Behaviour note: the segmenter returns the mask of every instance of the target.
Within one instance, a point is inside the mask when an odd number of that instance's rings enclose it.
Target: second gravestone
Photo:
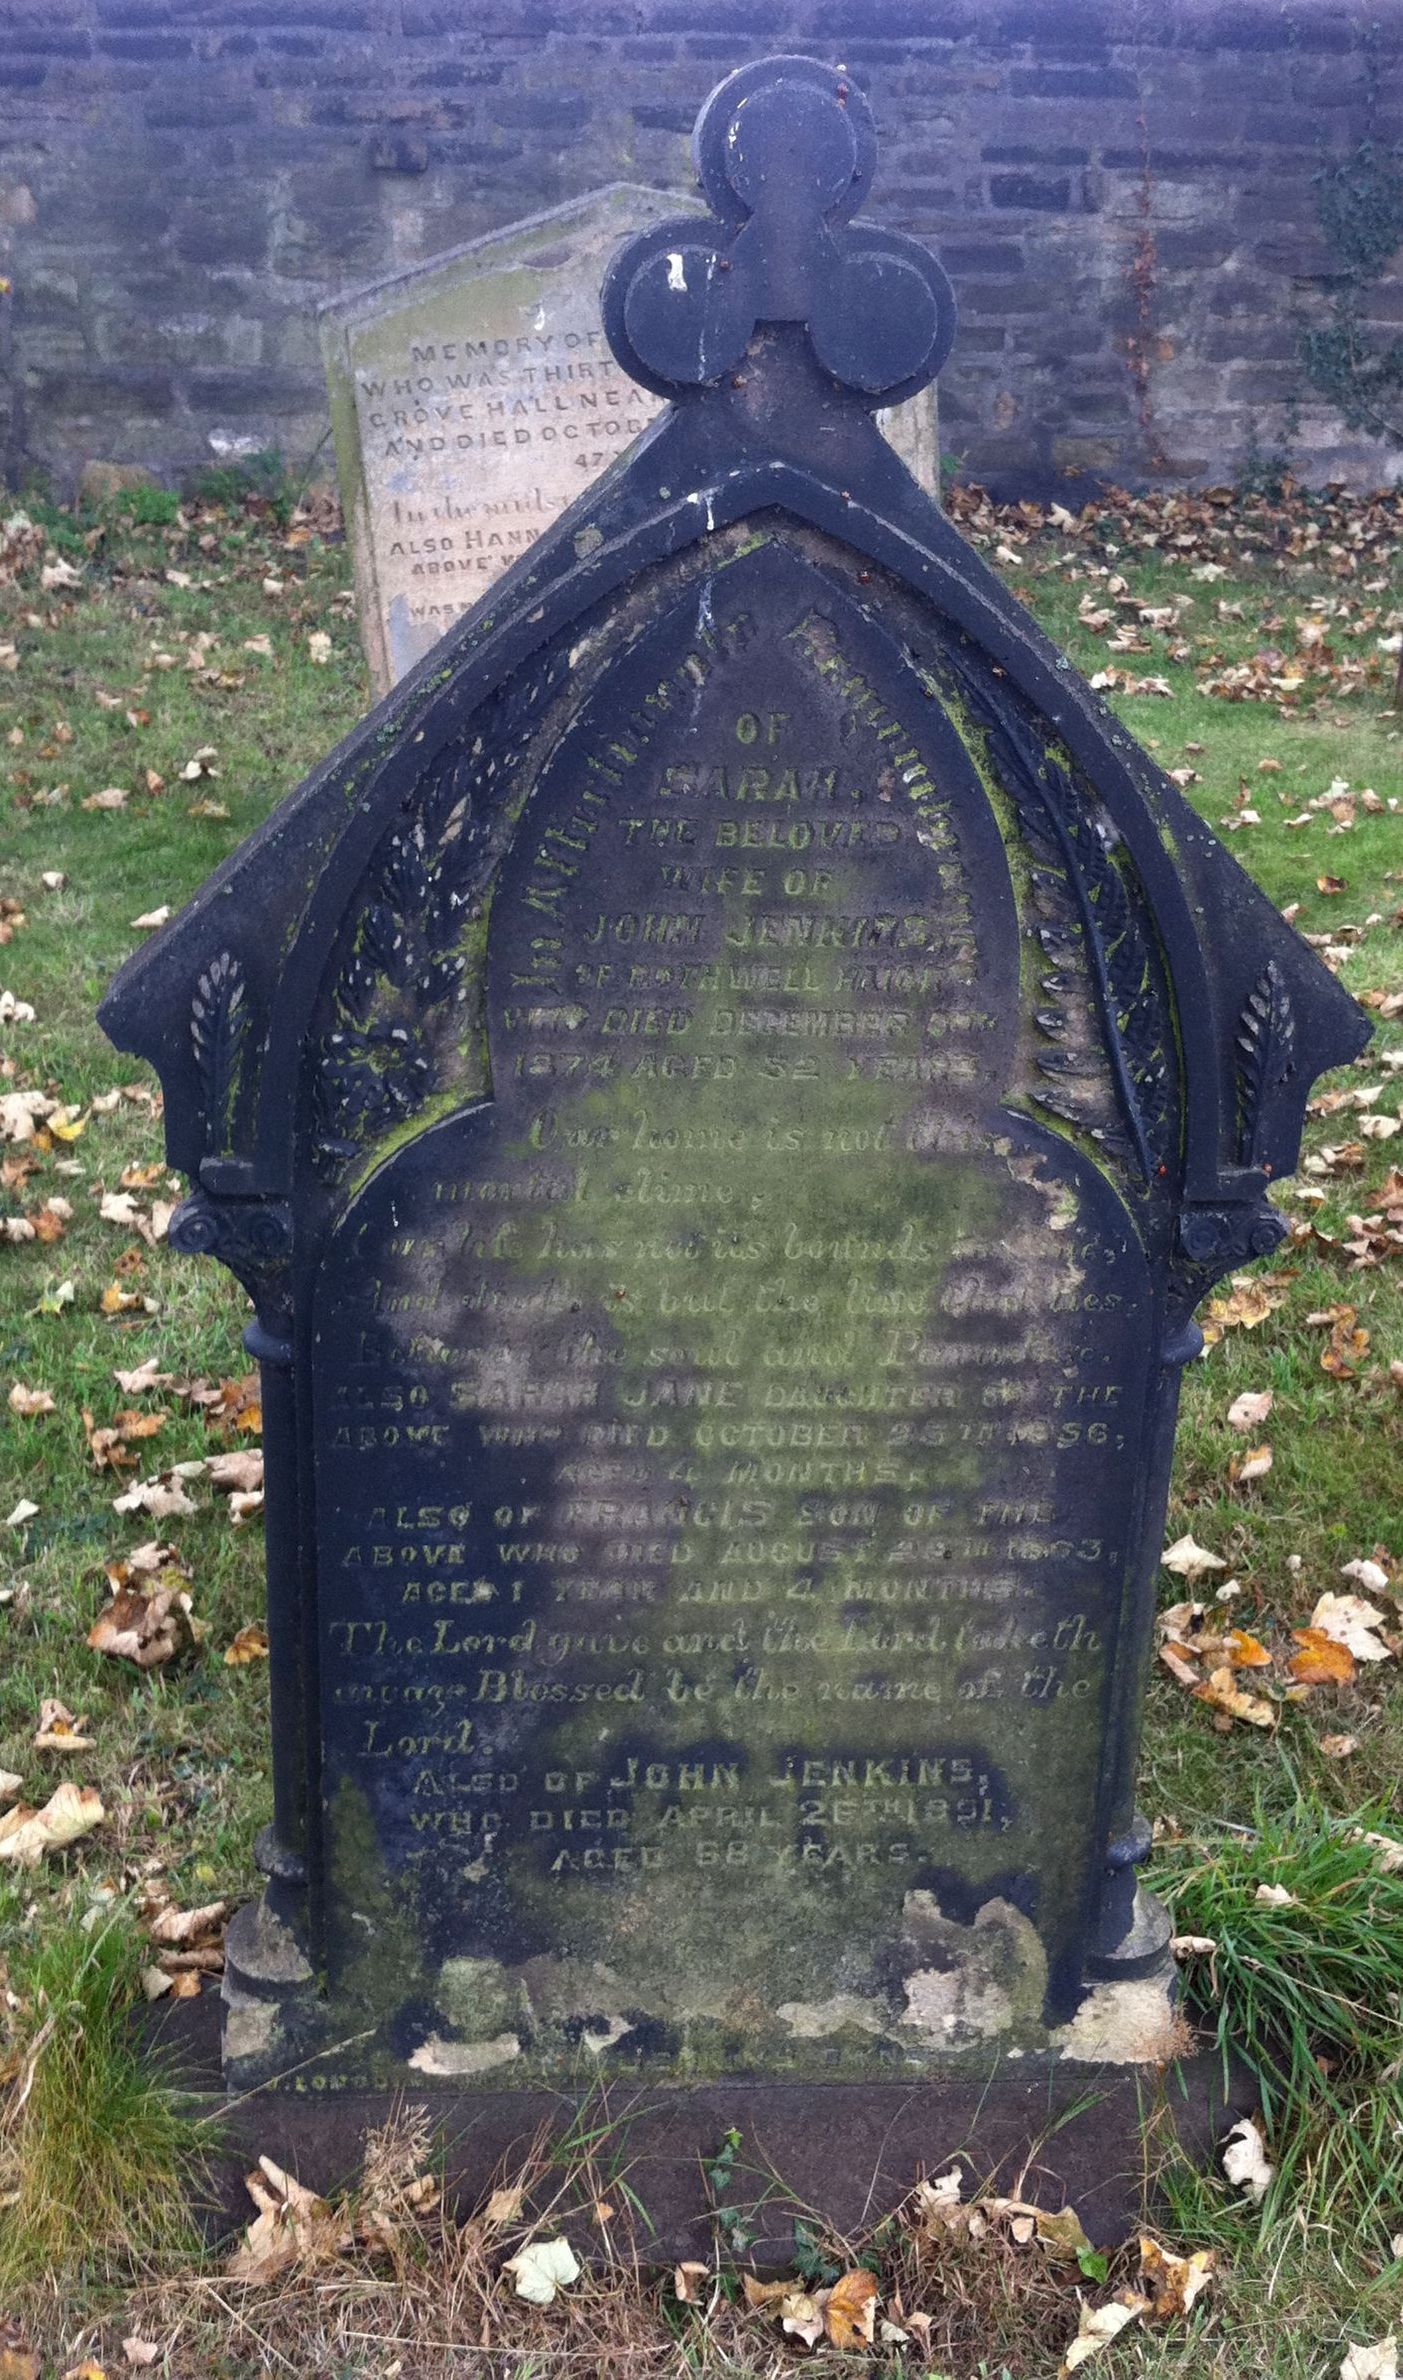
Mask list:
[[[599,283],[618,244],[674,215],[677,197],[633,184],[616,184],[326,302],[322,330],[341,492],[355,564],[362,632],[374,691],[382,697],[624,451],[660,410],[660,393],[640,386],[612,353],[599,314]],[[939,456],[934,384],[879,417],[893,446],[932,494],[938,492]]]
[[[103,1021],[162,1074],[171,1160],[196,1178],[171,1239],[228,1262],[253,1291],[265,1388],[275,1790],[265,1897],[230,1932],[225,2041],[228,2081],[494,2087],[856,2080],[868,2093],[1023,2062],[1156,2060],[1172,2040],[1167,1921],[1135,1881],[1149,1838],[1133,1807],[1136,1744],[1181,1367],[1202,1344],[1191,1311],[1213,1282],[1279,1239],[1267,1182],[1292,1167],[1311,1081],[1362,1044],[1361,1014],[893,456],[871,418],[933,377],[954,333],[945,276],[915,242],[853,222],[875,163],[867,108],[830,68],[779,59],[732,76],[701,116],[696,153],[714,215],[648,231],[610,269],[603,320],[628,378],[673,401],[655,427],[123,972]]]

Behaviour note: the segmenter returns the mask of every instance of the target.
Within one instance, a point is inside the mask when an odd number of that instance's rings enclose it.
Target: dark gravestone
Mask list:
[[[1181,1366],[1201,1344],[1191,1311],[1212,1282],[1278,1241],[1267,1181],[1292,1167],[1311,1081],[1362,1044],[1362,1016],[883,444],[871,415],[931,379],[954,332],[946,280],[916,243],[851,219],[872,179],[868,108],[828,67],[775,59],[723,83],[698,123],[697,166],[715,214],[644,233],[610,267],[603,315],[622,368],[672,406],[121,975],[102,1013],[114,1040],[151,1058],[166,1085],[169,1157],[197,1181],[171,1237],[228,1262],[252,1290],[265,1386],[275,1791],[265,1898],[230,1933],[225,2074],[344,2088],[441,2078],[494,2094],[608,2077],[912,2083],[989,2072],[991,2057],[1152,2062],[1169,2043],[1167,1922],[1136,1883],[1135,1749]]]

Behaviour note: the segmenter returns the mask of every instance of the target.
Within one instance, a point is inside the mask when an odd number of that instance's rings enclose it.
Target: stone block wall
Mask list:
[[[1328,291],[1331,260],[1317,225],[1315,173],[1365,138],[1391,142],[1403,127],[1403,0],[0,0],[0,374],[0,459],[11,482],[38,467],[66,490],[87,458],[144,462],[170,477],[262,448],[304,464],[327,431],[314,313],[320,298],[619,177],[687,187],[689,126],[709,86],[732,66],[772,49],[802,50],[841,61],[872,96],[885,146],[872,212],[934,245],[960,290],[963,329],[940,390],[946,451],[999,493],[1067,493],[1091,475],[1131,481],[1233,474],[1253,445],[1274,446],[1299,399],[1295,457],[1309,477],[1379,481],[1400,467],[1307,397],[1297,365],[1298,319]],[[1371,300],[1381,321],[1403,315],[1397,284]]]

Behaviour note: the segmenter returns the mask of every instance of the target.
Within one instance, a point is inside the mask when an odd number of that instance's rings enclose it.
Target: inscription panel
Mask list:
[[[423,1993],[399,2016],[398,2052],[426,2074],[562,2073],[581,2052],[647,2068],[875,2073],[1026,2034],[1073,2007],[1096,1851],[1100,1740],[1127,1562],[1154,1315],[1138,1238],[1105,1173],[1019,1105],[1015,1072],[1022,935],[999,831],[968,755],[932,694],[835,584],[770,543],[717,575],[616,668],[528,793],[493,901],[487,953],[493,1100],[413,1139],[359,1193],[323,1270],[314,1345],[321,1679],[332,1975],[354,1993],[390,1929],[413,1939]]]

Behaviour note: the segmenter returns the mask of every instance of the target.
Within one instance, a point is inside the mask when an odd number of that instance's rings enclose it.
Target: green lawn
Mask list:
[[[223,1660],[261,1605],[259,1524],[233,1527],[225,1496],[194,1480],[194,1516],[117,1515],[112,1500],[134,1479],[251,1442],[236,1410],[200,1404],[190,1385],[241,1380],[243,1299],[220,1268],[181,1260],[99,1206],[133,1168],[138,1215],[174,1198],[149,1092],[92,1021],[107,978],[143,937],[133,920],[182,901],[368,704],[343,550],[268,509],[189,505],[174,523],[62,514],[31,504],[37,535],[0,532],[0,739],[5,829],[0,891],[0,990],[33,1007],[33,1021],[0,1022],[1,1099],[36,1090],[60,1105],[34,1139],[1,1143],[0,1218],[18,1226],[0,1246],[0,1387],[50,1392],[53,1412],[0,1411],[0,1762],[40,1805],[64,1777],[101,1793],[105,1819],[72,1850],[31,1869],[0,1868],[0,1951],[9,1977],[8,2078],[23,2085],[39,2011],[55,2006],[54,1949],[104,1894],[198,1904],[252,1891],[251,1842],[269,1807],[264,1663]],[[1373,1005],[1403,990],[1403,722],[1386,710],[1403,612],[1402,505],[1119,502],[1054,525],[1028,507],[996,515],[967,494],[956,500],[972,533],[1085,672],[1117,671],[1110,699],[1214,827],[1256,813],[1227,837],[1240,860]],[[1265,1266],[1280,1302],[1254,1327],[1229,1326],[1188,1380],[1168,1535],[1192,1534],[1240,1585],[1231,1615],[1272,1653],[1277,1696],[1293,1638],[1350,1559],[1403,1557],[1403,1273],[1393,1256],[1358,1267],[1350,1218],[1381,1213],[1399,1138],[1372,1135],[1403,1108],[1403,1001],[1364,1058],[1321,1090],[1366,1092],[1311,1123],[1313,1204],[1283,1185],[1282,1206],[1302,1233]],[[1380,2339],[1397,2313],[1403,2278],[1389,2241],[1403,2226],[1403,2180],[1389,2207],[1396,2085],[1374,2040],[1357,2075],[1339,2060],[1300,2142],[1292,2183],[1250,2216],[1221,2181],[1176,2186],[1178,2246],[1216,2245],[1224,2268],[1188,2324],[1126,2334],[1095,2369],[1334,2380],[1348,2338]],[[1213,1863],[1234,1828],[1302,1836],[1301,1802],[1329,1817],[1387,1808],[1403,1758],[1403,1707],[1392,1658],[1281,1708],[1273,1730],[1224,1722],[1163,1672],[1152,1687],[1142,1789],[1185,1932],[1226,1924],[1274,1868],[1241,1861],[1226,1884]],[[196,1657],[144,1672],[87,1648],[110,1563],[155,1537],[177,1543],[203,1642]],[[1050,2375],[1077,2316],[1072,2294],[1049,2333],[1044,2291],[1020,2330],[1016,2287],[978,2362],[968,2328],[950,2380]],[[75,2180],[65,2315],[119,2307],[120,2219],[107,2239]],[[1390,2024],[1403,2006],[1403,1940],[1378,1908],[1381,1948],[1359,1971]],[[1330,1332],[1307,1317],[1346,1304],[1368,1338],[1344,1376],[1321,1366]],[[39,1706],[52,1696],[85,1721],[90,1751],[35,1750]],[[793,2358],[757,2333],[754,2362],[694,2343],[676,2369],[755,2371]],[[218,2366],[207,2343],[171,2371],[274,2368],[228,2323]],[[1271,1389],[1274,1409],[1249,1438],[1226,1420],[1240,1393]],[[674,2369],[670,2329],[650,2314],[636,2370]],[[117,1427],[135,1467],[97,1468],[88,1435]],[[113,1374],[151,1362],[174,1379],[161,1394],[123,1392]],[[1234,1487],[1229,1463],[1262,1439],[1273,1449],[1266,1476]],[[1336,2152],[1364,2106],[1385,2112],[1352,2161]],[[889,2344],[876,2369],[942,2370],[943,2362]],[[1312,1988],[1310,1941],[1282,1959],[1289,1990]],[[345,2348],[340,2370],[386,2371],[386,2355]],[[24,2162],[25,2122],[0,2135],[0,2159]],[[32,2221],[34,2166],[9,2228]],[[165,1413],[149,1438],[118,1415]],[[1193,1592],[1165,1573],[1165,1604]],[[535,2347],[509,2370],[545,2370]],[[84,807],[115,787],[121,806]]]

